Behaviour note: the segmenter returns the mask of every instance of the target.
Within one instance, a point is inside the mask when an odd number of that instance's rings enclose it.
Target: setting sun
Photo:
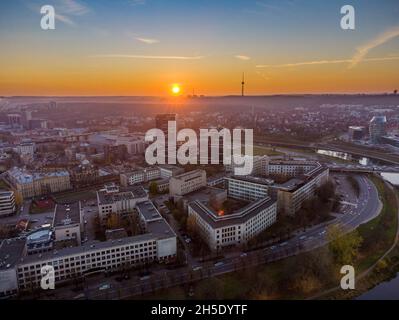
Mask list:
[[[172,87],[172,92],[174,95],[178,95],[179,94],[181,90],[179,85],[178,84],[174,84]]]

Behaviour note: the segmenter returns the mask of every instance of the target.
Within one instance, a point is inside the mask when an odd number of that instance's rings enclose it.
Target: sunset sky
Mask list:
[[[330,0],[261,0],[257,1],[243,0],[76,0],[41,1],[1,0],[0,5],[0,95],[147,95],[162,96],[170,94],[171,86],[175,83],[181,84],[181,92],[211,95],[240,94],[241,73],[245,71],[246,93],[250,95],[289,93],[322,93],[389,92],[399,88],[399,0],[342,1]],[[46,4],[54,5],[56,13],[56,30],[44,31],[40,28],[40,7]],[[340,7],[350,3],[356,8],[356,30],[341,30],[340,25]]]

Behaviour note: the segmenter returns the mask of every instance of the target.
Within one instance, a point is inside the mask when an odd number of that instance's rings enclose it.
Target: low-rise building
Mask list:
[[[136,207],[136,203],[148,200],[148,195],[142,187],[134,187],[129,190],[124,191],[120,191],[116,185],[113,184],[105,186],[105,188],[97,192],[97,201],[100,219],[103,223],[112,213],[120,214],[129,213]]]
[[[294,215],[301,207],[304,201],[312,198],[315,194],[317,189],[329,180],[329,169],[323,166],[319,166],[299,178],[293,178],[282,184],[273,185],[273,187],[277,193],[278,208],[283,214]]]
[[[71,189],[70,176],[68,172],[63,170],[48,172],[31,172],[15,167],[7,171],[6,178],[16,192],[23,198],[29,198],[46,194],[59,192]]]
[[[121,230],[117,230],[119,235],[110,236],[108,241],[90,241],[78,246],[66,247],[57,250],[53,248],[49,250],[43,250],[38,253],[27,254],[26,245],[26,239],[14,239],[4,240],[0,245],[0,297],[14,295],[21,291],[39,288],[42,276],[41,272],[42,266],[50,266],[54,267],[55,286],[65,282],[69,282],[86,275],[97,272],[113,272],[121,269],[139,267],[153,262],[168,263],[176,259],[177,247],[176,235],[171,227],[162,217],[154,206],[151,201],[145,201],[137,204],[137,211],[141,222],[146,233],[126,238]],[[39,238],[43,234],[39,234],[34,238]],[[62,238],[67,233],[61,233]]]
[[[277,216],[277,203],[269,197],[265,197],[249,204],[243,208],[229,214],[217,213],[203,203],[197,200],[189,204],[188,209],[188,215],[193,218],[196,227],[204,241],[208,244],[209,248],[214,251],[221,249],[225,247],[240,245],[244,244],[276,222]]]
[[[319,166],[319,163],[312,161],[308,161],[286,160],[278,160],[274,161],[270,161],[267,167],[266,175],[276,175],[288,177],[295,177],[299,175],[305,174],[309,172],[315,168]]]
[[[268,192],[269,188],[273,185],[274,181],[273,180],[260,177],[252,176],[235,176],[226,178],[228,194],[229,197],[236,199],[251,201],[254,201],[268,196]]]
[[[150,181],[158,179],[161,177],[161,173],[159,168],[157,167],[149,167],[147,168],[126,173],[122,173],[120,176],[120,181],[121,185],[125,187]]]
[[[228,194],[229,197],[242,200],[252,201],[269,196],[277,199],[278,209],[289,215],[295,214],[301,207],[303,202],[314,196],[317,188],[328,181],[329,174],[329,170],[318,162],[312,161],[297,161],[292,160],[288,161],[270,161],[268,168],[269,174],[289,179],[283,183],[275,183],[272,179],[256,176],[234,176],[226,178]]]
[[[174,176],[184,173],[184,169],[183,168],[171,165],[163,165],[159,166],[159,167],[161,179],[169,179]]]
[[[169,188],[170,196],[176,197],[180,197],[184,195],[197,190],[201,188],[206,186],[207,182],[206,177],[206,171],[204,170],[199,169],[191,171],[172,177],[171,176]]]
[[[83,231],[83,221],[81,207],[81,202],[70,204],[56,204],[54,211],[53,225],[55,236],[55,241],[60,242],[73,242],[77,244],[75,245],[80,245],[81,241],[81,234]]]
[[[14,149],[16,153],[17,153],[21,156],[28,156],[33,157],[36,147],[35,148],[35,143],[31,142],[23,142],[19,144],[14,148]]]

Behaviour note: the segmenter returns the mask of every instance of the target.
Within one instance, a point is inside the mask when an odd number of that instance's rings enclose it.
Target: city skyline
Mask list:
[[[396,71],[399,64],[399,24],[397,20],[399,5],[396,1],[384,1],[383,7],[377,0],[368,2],[352,1],[356,14],[356,30],[342,30],[340,26],[342,2],[292,1],[206,1],[186,3],[182,1],[114,1],[111,5],[105,1],[58,0],[45,2],[54,6],[56,13],[56,30],[43,31],[40,27],[40,8],[44,3],[37,1],[2,2],[0,6],[1,16],[0,95],[115,95],[170,96],[172,84],[180,84],[182,96],[188,94],[220,95],[241,94],[241,73],[245,73],[245,95],[312,93],[374,93],[391,92],[398,87],[399,77]]]

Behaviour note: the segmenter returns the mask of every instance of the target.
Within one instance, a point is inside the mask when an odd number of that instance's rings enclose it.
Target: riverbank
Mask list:
[[[356,277],[356,289],[352,290],[344,291],[338,288],[327,290],[325,295],[319,295],[314,298],[321,299],[352,299],[357,297],[368,291],[380,283],[388,280],[395,276],[399,269],[399,247],[397,243],[398,231],[398,201],[398,191],[389,184],[380,178],[375,176],[370,177],[378,190],[380,198],[383,204],[382,210],[379,216],[365,224],[361,225],[358,229],[359,234],[363,237],[364,241],[360,252],[361,254],[355,265]]]

